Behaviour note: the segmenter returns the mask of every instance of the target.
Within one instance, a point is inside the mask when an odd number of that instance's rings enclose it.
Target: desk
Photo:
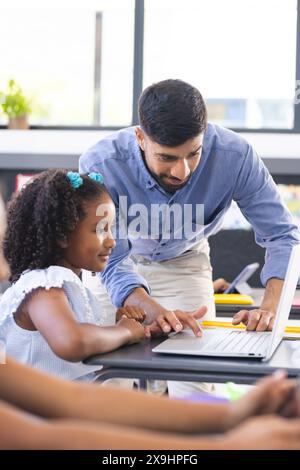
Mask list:
[[[217,316],[222,317],[228,317],[230,313],[233,315],[239,311],[243,309],[250,310],[258,307],[261,303],[263,296],[264,292],[264,288],[253,288],[251,294],[254,301],[254,305],[240,305],[216,304],[216,312]],[[300,319],[300,306],[294,306],[291,308],[290,317],[292,319]],[[295,296],[296,299],[300,299],[300,290],[297,288]]]
[[[285,369],[290,377],[300,377],[300,341],[293,341],[283,340],[269,362],[263,362],[255,359],[251,360],[247,359],[209,358],[190,356],[170,355],[153,353],[152,348],[164,340],[160,339],[145,340],[138,344],[124,347],[118,350],[98,356],[94,356],[85,362],[92,365],[100,365],[104,366],[99,375],[98,380],[106,380],[112,378],[136,378],[140,380],[140,388],[144,388],[147,379],[205,382],[217,382],[221,383],[231,381],[238,383],[251,384],[261,377],[270,374],[280,368]]]

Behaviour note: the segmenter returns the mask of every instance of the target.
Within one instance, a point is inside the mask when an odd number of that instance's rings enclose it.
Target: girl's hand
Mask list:
[[[117,326],[126,329],[129,334],[128,333],[127,341],[123,344],[132,344],[136,343],[140,341],[145,337],[149,337],[150,335],[141,324],[137,321],[133,319],[124,316],[117,322]]]
[[[130,306],[126,306],[119,308],[116,312],[116,322],[118,321],[124,316],[128,318],[134,319],[141,323],[145,320],[146,316],[146,314],[144,310],[138,307]]]

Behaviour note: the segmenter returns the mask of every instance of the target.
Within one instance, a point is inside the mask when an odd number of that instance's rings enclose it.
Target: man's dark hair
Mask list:
[[[49,170],[41,173],[33,179],[13,198],[8,207],[7,226],[3,247],[5,256],[9,264],[11,273],[11,281],[16,281],[26,269],[42,269],[58,263],[62,256],[60,242],[66,240],[71,233],[76,227],[80,220],[85,217],[85,204],[96,199],[108,194],[104,185],[93,180],[86,175],[81,175],[83,182],[81,186],[75,189],[67,177],[67,170]]]
[[[198,89],[181,80],[169,79],[153,84],[144,90],[139,100],[139,119],[141,128],[153,141],[162,145],[173,147],[183,144],[188,140],[195,137],[206,130],[207,123],[207,113],[205,103]]]

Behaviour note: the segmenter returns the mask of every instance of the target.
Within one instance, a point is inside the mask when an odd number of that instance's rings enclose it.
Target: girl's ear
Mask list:
[[[65,239],[58,240],[58,244],[60,248],[65,249],[68,247],[68,242],[67,238],[63,238]]]

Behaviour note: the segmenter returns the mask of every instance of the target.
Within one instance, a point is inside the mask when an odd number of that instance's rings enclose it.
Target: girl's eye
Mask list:
[[[105,235],[109,235],[111,234],[114,236],[116,229],[116,223],[112,223],[112,224],[108,226],[107,222],[105,225],[97,225],[96,230],[97,235],[101,236]]]

